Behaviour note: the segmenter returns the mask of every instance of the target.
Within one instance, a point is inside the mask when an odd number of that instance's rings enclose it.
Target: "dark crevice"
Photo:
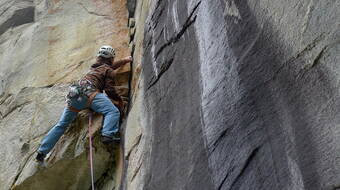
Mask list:
[[[324,53],[327,48],[327,46],[325,46],[319,53],[314,60],[311,66],[312,67],[314,67],[320,63],[320,60]]]
[[[289,64],[293,63],[295,61],[309,52],[316,47],[318,43],[324,39],[324,37],[322,34],[315,38],[312,43],[308,44],[304,49],[296,54],[296,55],[289,59],[285,62],[274,72],[273,76],[261,83],[253,87],[250,91],[256,90],[257,89],[263,86],[268,84],[271,81],[275,80],[278,75],[282,72],[282,70],[289,66]],[[327,46],[323,48],[316,58],[315,58],[311,67],[313,67],[319,63],[319,61],[323,54],[325,49],[327,49]],[[300,78],[306,73],[304,73],[300,76],[297,77]]]
[[[325,38],[323,34],[322,34],[317,37],[301,51],[297,53],[297,54],[286,61],[275,71],[273,77],[272,77],[264,82],[265,83],[267,83],[269,81],[275,80],[279,73],[290,64],[292,63],[309,52],[316,47],[319,42],[320,42]]]
[[[1,105],[5,102],[14,95],[12,94],[5,94],[1,96],[0,97],[0,105]]]
[[[172,58],[163,64],[162,65],[160,71],[160,72],[157,76],[153,76],[151,79],[151,81],[150,81],[148,86],[147,89],[148,90],[157,83],[164,73],[169,69],[172,64],[174,60],[174,58]]]
[[[3,116],[4,119],[6,117],[17,109],[24,107],[24,106],[29,104],[32,102],[29,101],[27,102],[25,102],[21,104],[15,106],[9,110],[8,109],[7,114],[6,112]]]
[[[133,181],[135,177],[136,177],[140,170],[142,165],[143,165],[143,162],[141,162],[138,167],[134,172],[132,176],[131,181]]]
[[[128,114],[131,108],[132,100],[132,84],[134,73],[133,73],[134,71],[133,64],[134,66],[133,62],[130,62],[129,80],[128,81],[128,105],[127,103],[126,113]],[[133,52],[131,52],[131,56],[133,56]]]
[[[157,14],[157,18],[160,18],[162,16],[165,9],[164,6],[160,11],[158,15]],[[158,21],[154,22],[154,24],[152,28],[155,29],[158,25],[159,21],[157,20]]]
[[[18,168],[18,172],[14,179],[14,180],[11,186],[12,187],[11,190],[15,185],[15,184],[20,176],[24,169],[31,157],[35,154],[36,150],[32,152],[31,152],[24,161],[24,163]]]
[[[240,172],[232,183],[230,187],[231,189],[234,186],[239,179],[244,173],[245,171],[253,160],[254,160],[255,157],[262,145],[260,145],[260,146],[254,149],[251,153],[247,159]],[[220,190],[221,186],[222,188],[223,182],[220,186],[219,190]]]
[[[217,139],[213,142],[213,146],[214,146],[212,150],[211,149],[211,153],[214,152],[214,151],[217,147],[219,143],[220,141],[221,143],[222,138],[223,140],[229,130],[229,128],[227,128],[223,130]]]
[[[185,22],[181,30],[174,36],[170,38],[170,40],[160,47],[160,49],[156,52],[154,60],[155,58],[156,60],[158,56],[163,52],[166,47],[171,45],[179,41],[179,40],[190,26],[196,21],[197,15],[196,15],[193,17],[194,14],[198,8],[201,2],[202,1],[198,2],[196,6],[194,7],[189,16]]]
[[[296,55],[289,59],[284,63],[282,65],[276,72],[276,73],[280,72],[281,69],[287,65],[293,62],[297,59],[303,56],[307,53],[309,52],[316,47],[319,42],[320,42],[325,38],[323,34],[322,34],[317,37],[301,51],[296,54]]]
[[[308,65],[307,65],[302,69],[299,71],[297,78],[299,79],[305,77],[305,76],[308,72],[310,68],[311,69],[318,65],[319,63],[320,65],[320,59],[323,57],[324,53],[326,50],[328,46],[325,46],[317,55],[313,61],[312,64]]]
[[[223,179],[221,183],[218,188],[218,190],[221,190],[223,186],[223,184],[224,184],[226,180],[229,176],[230,173],[228,172]]]
[[[128,153],[126,157],[126,159],[129,159],[130,155],[135,148],[136,147],[138,146],[141,140],[142,136],[143,135],[139,135],[136,143],[131,147],[129,152]]]
[[[163,27],[155,41],[157,43],[160,39],[162,36],[163,34],[164,36],[164,32],[165,28]]]
[[[51,88],[56,84],[51,84],[44,86],[38,88],[44,88],[42,89],[47,88]]]
[[[159,22],[158,20],[162,15],[165,9],[165,7],[164,5],[160,11],[158,11],[160,12],[156,11],[160,6],[163,1],[158,1],[156,6],[155,9],[155,10],[151,17],[151,20],[155,22],[151,24],[154,25],[150,27],[149,30],[151,30],[151,28],[154,29],[156,28]],[[158,13],[158,14],[155,13],[159,12]]]
[[[158,0],[154,10],[157,10],[160,6],[163,1],[164,0],[159,0],[159,2]],[[151,17],[152,21],[154,19],[156,11],[154,11],[153,15]]]

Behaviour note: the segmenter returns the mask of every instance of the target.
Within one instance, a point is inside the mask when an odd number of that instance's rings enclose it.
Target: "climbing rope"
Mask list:
[[[89,136],[88,134],[89,138],[89,154],[90,166],[91,180],[92,190],[95,190],[94,185],[94,178],[93,161],[92,144],[92,133],[91,129],[92,125],[92,117],[93,115],[91,111],[89,114],[89,125],[88,130]]]

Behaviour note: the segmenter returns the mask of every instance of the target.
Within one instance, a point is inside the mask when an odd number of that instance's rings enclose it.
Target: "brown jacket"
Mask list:
[[[115,80],[116,74],[114,70],[119,68],[121,66],[129,62],[129,61],[122,59],[124,60],[117,61],[111,64],[109,63],[97,63],[92,65],[89,72],[82,78],[85,79],[89,81],[101,92],[105,91],[109,98],[113,100],[115,102],[120,104],[122,103],[122,99],[120,95],[116,93],[115,86]],[[122,111],[123,108],[119,105],[119,109]]]

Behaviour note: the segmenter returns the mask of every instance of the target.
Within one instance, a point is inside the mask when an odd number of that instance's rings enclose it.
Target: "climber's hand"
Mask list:
[[[127,62],[132,62],[133,61],[133,57],[131,56],[127,56],[129,57],[125,57],[125,60],[129,61]]]

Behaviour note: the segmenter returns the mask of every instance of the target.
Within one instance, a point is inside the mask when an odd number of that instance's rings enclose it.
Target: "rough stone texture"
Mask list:
[[[1,2],[3,3],[1,7],[0,8],[0,35],[7,31],[10,28],[25,24],[34,22],[34,10],[35,8],[32,0],[20,0],[22,1],[17,0],[7,1],[8,0]]]
[[[36,150],[41,139],[58,120],[65,105],[64,98],[68,84],[77,80],[87,72],[90,65],[94,63],[97,50],[102,44],[110,44],[117,49],[118,59],[129,55],[128,42],[129,42],[128,13],[125,0],[74,0],[70,1],[58,0],[0,0],[0,140],[1,144],[0,153],[0,190],[17,189],[89,189],[90,182],[87,156],[88,152],[87,131],[87,116],[81,116],[73,123],[68,131],[49,156],[46,168],[38,168],[34,160]],[[95,165],[96,189],[111,190],[119,186],[122,167],[121,150],[116,151],[113,155],[113,150],[109,150],[99,142],[98,133],[95,134]],[[128,81],[130,66],[119,69],[117,82],[119,94],[128,96]],[[94,125],[98,130],[101,125],[101,118],[96,116],[96,121]]]
[[[281,189],[332,190],[340,187],[339,152],[340,148],[339,93],[339,40],[340,5],[339,1],[294,0],[289,2],[276,0],[272,1],[223,0],[219,1],[200,0],[154,0],[151,4],[146,22],[143,47],[135,47],[135,54],[142,56],[142,72],[136,83],[134,100],[127,124],[126,135],[129,139],[125,150],[128,161],[125,189],[217,189],[221,190],[234,189]],[[138,5],[135,15],[137,25],[144,21],[138,21]]]
[[[0,170],[0,190],[15,189],[90,189],[87,162],[86,117],[82,116],[75,122],[48,158],[47,168],[38,168],[33,161],[33,153],[42,137],[57,120],[63,107],[63,96],[68,82],[76,80],[86,72],[99,45],[107,43],[117,47],[119,56],[129,55],[128,45],[134,56],[130,96],[132,103],[128,118],[124,126],[124,149],[113,155],[95,137],[96,155],[96,185],[99,190],[125,189],[130,190],[214,189],[221,190],[237,189],[262,190],[332,190],[340,188],[339,162],[340,142],[339,59],[339,40],[340,2],[335,0],[320,1],[314,0],[273,1],[227,0],[214,1],[206,0],[152,0],[128,1],[129,15],[124,0],[105,1],[89,0],[66,1],[60,0],[11,1],[2,0],[0,4],[0,129],[1,155]],[[126,66],[120,70],[118,85],[121,93],[127,95],[127,82],[130,67]],[[127,19],[134,11],[134,23],[129,30]],[[100,126],[100,118],[96,117],[96,129]]]

